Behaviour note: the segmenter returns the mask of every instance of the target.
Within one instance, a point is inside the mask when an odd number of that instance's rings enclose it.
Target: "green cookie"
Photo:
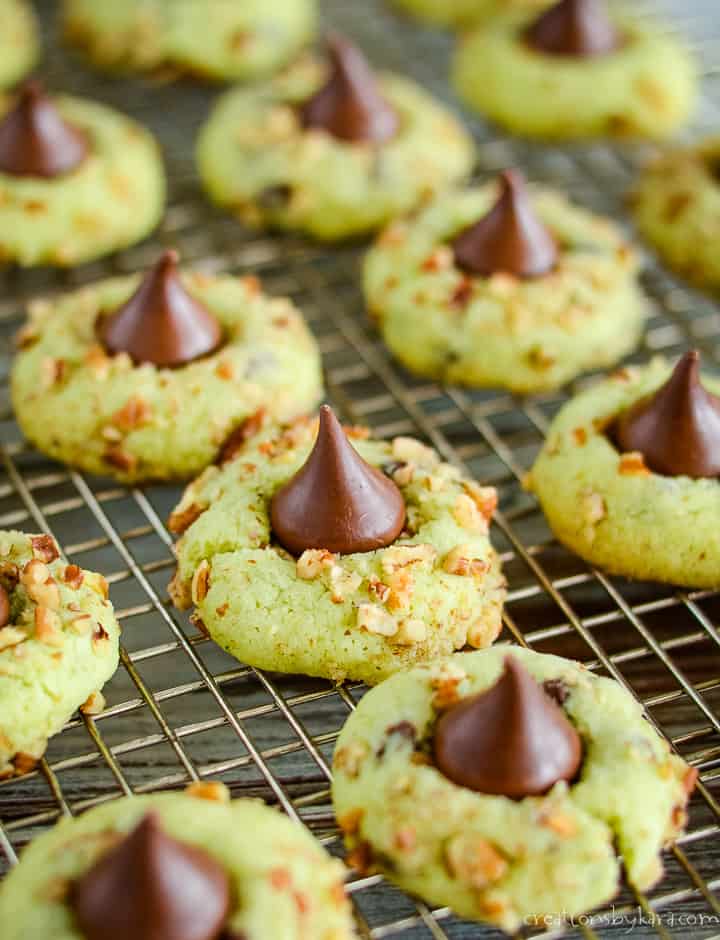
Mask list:
[[[71,266],[100,257],[138,242],[153,230],[162,216],[165,198],[165,176],[159,148],[151,134],[132,119],[100,103],[82,99],[62,96],[54,99],[61,114],[68,122],[85,132],[91,143],[89,155],[75,170],[56,178],[23,177],[0,173],[0,260],[26,266],[41,265]],[[10,104],[7,99],[0,107],[3,111]]]
[[[17,419],[29,440],[51,457],[90,472],[125,481],[187,479],[200,472],[216,458],[225,440],[247,419],[260,410],[283,420],[314,407],[323,393],[319,350],[302,317],[289,300],[264,296],[256,277],[210,276],[198,272],[183,275],[188,290],[216,316],[225,332],[225,343],[215,353],[176,369],[162,369],[148,363],[135,366],[126,354],[108,355],[97,341],[96,326],[99,316],[119,308],[137,287],[137,277],[106,280],[48,302],[37,302],[31,307],[29,323],[20,334],[21,349],[12,368],[12,397]]]
[[[284,0],[278,3],[256,0],[116,0],[107,3],[94,0],[63,0],[63,26],[67,40],[80,47],[95,66],[102,69],[125,71],[157,70],[165,67],[215,80],[246,80],[265,74],[285,64],[313,37],[316,27],[316,0]]]
[[[720,286],[720,260],[717,249],[720,235],[720,138],[713,138],[697,146],[669,152],[658,157],[642,173],[632,197],[635,218],[638,228],[669,265],[695,283],[717,290]]]
[[[400,116],[400,130],[385,145],[340,140],[322,130],[302,128],[297,107],[324,84],[325,66],[307,59],[289,71],[258,87],[232,90],[221,97],[201,133],[197,150],[198,168],[206,190],[214,202],[229,209],[248,224],[306,231],[320,240],[337,240],[376,229],[398,212],[409,209],[433,191],[468,174],[473,164],[473,146],[470,136],[454,116],[417,85],[397,75],[382,76],[382,90]]]
[[[451,27],[464,27],[511,9],[539,9],[551,0],[392,0],[393,4],[404,12],[435,25]]]
[[[618,575],[697,587],[720,587],[720,531],[716,523],[720,513],[720,480],[662,476],[648,471],[639,454],[620,454],[604,431],[622,411],[663,385],[671,371],[663,360],[655,360],[643,369],[625,369],[568,402],[553,421],[545,444],[529,476],[528,487],[536,493],[555,536],[589,562]],[[720,381],[707,378],[702,381],[713,394],[720,394]]]
[[[456,655],[444,661],[405,670],[366,694],[340,733],[334,757],[333,804],[351,853],[350,860],[364,870],[381,870],[394,883],[434,905],[448,905],[462,917],[492,922],[510,933],[529,923],[560,926],[563,916],[576,916],[612,898],[618,890],[619,865],[613,842],[622,855],[628,880],[641,891],[650,887],[663,875],[659,851],[680,834],[686,821],[685,806],[697,774],[675,755],[644,718],[639,704],[615,681],[592,674],[576,662],[512,647],[512,653],[539,682],[549,682],[549,691],[562,691],[563,707],[582,738],[584,758],[578,781],[557,783],[546,795],[518,800],[476,792],[453,783],[434,766],[431,755],[434,724],[440,712],[461,699],[491,687],[500,676],[509,647]]]
[[[533,14],[512,11],[492,18],[462,40],[454,62],[454,84],[461,97],[474,109],[516,134],[556,139],[614,136],[666,137],[689,119],[697,96],[696,64],[684,46],[666,31],[647,22],[621,18],[617,23],[626,40],[621,48],[609,54],[590,58],[575,58],[544,54],[531,48],[522,40],[522,32],[532,21]]]
[[[484,216],[496,199],[496,186],[446,192],[416,214],[392,223],[365,257],[364,286],[367,304],[389,349],[413,372],[449,383],[508,388],[519,393],[555,388],[588,369],[612,365],[636,346],[645,322],[646,306],[637,282],[638,261],[616,226],[568,203],[561,195],[547,190],[532,191],[537,214],[555,236],[560,246],[559,263],[553,271],[537,278],[519,279],[502,272],[489,277],[469,276],[457,267],[449,243],[462,229]]]
[[[119,628],[109,601],[107,584],[102,576],[61,561],[56,543],[47,535],[32,536],[13,531],[0,531],[0,583],[8,594],[10,605],[9,621],[0,630],[0,778],[28,771],[45,751],[49,737],[60,731],[75,710],[85,704],[90,709],[101,707],[102,697],[98,693],[117,668]],[[4,936],[5,920],[0,916]]]
[[[280,431],[271,427],[247,442],[224,467],[211,467],[186,489],[183,499],[170,518],[170,529],[184,533],[176,547],[179,568],[169,590],[178,608],[195,605],[197,617],[216,642],[242,662],[270,670],[328,677],[338,681],[347,677],[373,683],[410,664],[448,654],[468,643],[479,648],[491,644],[499,633],[505,589],[498,558],[489,540],[488,527],[496,502],[496,491],[462,478],[454,467],[441,463],[435,452],[411,438],[395,438],[391,443],[369,439],[364,429],[350,429],[351,441],[363,458],[392,476],[405,498],[408,518],[405,531],[395,543],[379,550],[340,556],[323,550],[307,550],[296,560],[273,541],[269,518],[271,497],[304,463],[315,440],[317,419],[303,419]]]
[[[349,940],[355,938],[349,907],[343,888],[343,865],[330,857],[308,831],[257,800],[228,801],[224,786],[218,783],[194,783],[185,794],[168,792],[115,800],[96,807],[77,818],[63,818],[53,829],[35,839],[23,852],[19,863],[0,887],[0,922],[3,926],[3,940],[84,940],[73,914],[69,898],[72,884],[149,813],[158,815],[163,830],[176,840],[205,851],[224,867],[231,881],[233,905],[227,924],[227,935],[252,940],[269,937],[286,940]]]
[[[0,88],[9,88],[22,79],[34,66],[39,56],[40,47],[36,20],[30,4],[24,0],[0,0],[0,22],[2,22],[2,32],[0,36]]]

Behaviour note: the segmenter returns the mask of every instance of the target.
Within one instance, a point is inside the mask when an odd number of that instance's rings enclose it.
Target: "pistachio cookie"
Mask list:
[[[260,409],[282,420],[315,406],[323,391],[319,351],[300,313],[289,300],[264,296],[257,278],[178,272],[176,254],[170,250],[141,280],[134,276],[103,281],[51,301],[36,302],[19,337],[20,349],[12,368],[12,397],[17,419],[29,440],[51,457],[84,470],[130,482],[152,479],[184,479],[197,474],[216,458],[227,438]]]
[[[3,940],[22,940],[45,937],[57,940],[180,940],[261,940],[268,937],[290,940],[351,940],[355,936],[349,905],[343,889],[343,865],[330,857],[305,829],[257,800],[230,800],[224,784],[207,782],[192,784],[185,793],[163,793],[119,799],[96,807],[77,818],[63,818],[52,830],[38,837],[24,850],[19,863],[0,888],[0,921],[3,925]]]
[[[117,669],[119,628],[109,601],[107,584],[102,576],[62,561],[55,541],[49,535],[27,535],[14,531],[0,531],[0,777],[27,772],[44,753],[49,738],[60,731],[75,710],[87,703],[94,708],[103,700],[99,690]]]
[[[666,137],[689,119],[698,92],[695,62],[680,41],[658,26],[606,12],[603,0],[562,0],[538,17],[527,12],[512,10],[489,19],[461,41],[454,63],[454,87],[467,104],[515,134],[555,139],[619,136]]]
[[[406,13],[435,25],[451,27],[465,27],[512,8],[521,10],[538,8],[548,5],[549,0],[392,0],[394,6]]]
[[[197,153],[200,174],[212,201],[230,209],[248,224],[306,231],[321,240],[335,240],[376,229],[399,211],[409,209],[430,192],[470,173],[474,148],[470,137],[455,117],[414,83],[393,74],[376,79],[359,50],[337,36],[330,43],[331,65],[306,60],[284,74],[254,88],[233,90],[222,97],[201,133]]]
[[[334,758],[333,804],[351,853],[349,860],[363,871],[382,870],[392,882],[433,904],[449,906],[462,917],[492,922],[510,933],[525,925],[575,917],[617,894],[621,855],[628,880],[641,891],[650,887],[663,875],[659,851],[681,833],[686,821],[685,806],[698,774],[674,754],[644,718],[639,703],[615,681],[591,673],[578,663],[513,647],[499,647],[405,670],[365,695],[339,735]]]
[[[519,173],[505,172],[497,185],[444,193],[420,211],[391,223],[365,257],[364,288],[368,308],[390,350],[411,371],[443,381],[474,386],[500,386],[522,393],[555,388],[588,369],[613,364],[636,346],[644,325],[646,306],[637,282],[638,260],[614,224],[568,203],[561,195],[548,190],[527,190]]]
[[[63,0],[63,28],[68,41],[80,47],[95,67],[115,71],[154,71],[167,68],[215,80],[238,80],[253,79],[285,64],[311,39],[316,27],[316,0],[284,0],[280,3],[269,3],[264,0],[203,0],[115,0],[111,3],[88,0]]]
[[[0,21],[4,25],[0,39],[0,88],[9,88],[24,77],[34,67],[39,55],[39,42],[37,24],[31,5],[27,0],[0,0]]]
[[[195,605],[197,618],[218,644],[243,662],[266,669],[327,677],[338,681],[347,677],[373,683],[414,662],[433,659],[469,644],[478,648],[492,643],[500,631],[505,585],[487,531],[496,503],[496,491],[467,479],[417,440],[400,437],[389,443],[370,439],[364,429],[348,428],[346,436],[329,407],[322,407],[319,422],[305,418],[281,430],[265,428],[239,448],[228,464],[210,468],[189,486],[169,522],[171,530],[183,534],[176,547],[179,568],[169,590],[179,608]]]
[[[707,378],[700,381],[698,353],[686,354],[672,371],[663,360],[655,360],[643,369],[625,369],[570,401],[553,420],[545,444],[528,479],[556,536],[584,559],[616,574],[695,587],[720,586],[720,533],[716,524],[720,505],[720,380]]]
[[[640,231],[655,248],[666,263],[695,283],[715,290],[720,289],[720,263],[716,249],[720,235],[720,138],[713,138],[695,146],[662,154],[646,166],[631,197],[636,223]]]

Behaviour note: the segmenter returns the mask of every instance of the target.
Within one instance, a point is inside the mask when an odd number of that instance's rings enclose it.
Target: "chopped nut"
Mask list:
[[[54,611],[44,606],[38,605],[35,610],[35,628],[37,637],[43,644],[54,646],[63,646],[64,640],[59,617]]]
[[[230,792],[227,786],[220,781],[197,781],[192,783],[186,788],[185,793],[190,796],[213,802],[226,803],[230,803]]]
[[[428,272],[435,272],[445,270],[453,266],[453,253],[449,246],[445,245],[441,245],[421,263],[421,270]]]
[[[112,466],[124,472],[132,472],[136,467],[139,459],[133,454],[119,447],[110,447],[103,455],[103,460]]]
[[[76,590],[79,589],[83,582],[84,578],[84,574],[81,568],[73,563],[65,567],[63,574],[63,580],[67,585]]]
[[[104,696],[100,691],[97,691],[90,694],[90,695],[80,709],[83,714],[90,716],[98,715],[104,710],[106,703]]]
[[[332,568],[336,560],[336,555],[324,549],[308,549],[297,559],[296,566],[296,570],[298,577],[304,580],[314,580],[320,576],[325,571]]]
[[[355,846],[347,855],[346,860],[347,865],[357,870],[358,874],[370,874],[373,864],[373,854],[371,845],[368,842],[362,841]]]
[[[85,635],[90,631],[92,624],[92,619],[89,614],[82,614],[70,621],[70,627],[77,635]]]
[[[0,563],[0,581],[7,590],[13,590],[20,580],[20,571],[17,564],[10,562]]]
[[[109,634],[100,623],[96,623],[93,630],[92,643],[93,649],[96,653],[100,653],[105,644],[110,639]]]
[[[108,377],[110,369],[110,359],[100,345],[93,345],[88,351],[85,356],[85,364],[92,373],[95,378],[101,381]]]
[[[31,536],[31,540],[33,557],[47,564],[57,559],[60,553],[56,541],[49,535],[39,535],[37,536]]]
[[[414,584],[410,571],[406,569],[401,569],[388,576],[388,585],[390,588],[390,594],[386,602],[388,609],[395,611],[407,608],[411,602]]]
[[[413,564],[426,562],[433,563],[437,553],[433,546],[428,544],[410,544],[408,545],[397,545],[386,548],[382,555],[382,569],[387,574],[391,574],[401,569]]]
[[[578,427],[572,430],[572,435],[575,442],[578,446],[584,446],[587,442],[587,430],[583,427]]]
[[[389,586],[375,577],[374,575],[369,579],[368,586],[368,590],[370,594],[382,603],[386,603],[391,593],[391,590]]]
[[[619,465],[619,473],[622,475],[633,475],[648,476],[652,473],[646,466],[642,453],[638,452],[630,452],[621,455]]]
[[[468,531],[479,533],[486,533],[488,530],[488,521],[478,508],[476,503],[468,494],[464,493],[457,496],[453,509],[453,515],[459,526]]]
[[[359,830],[361,822],[365,814],[365,810],[361,808],[356,808],[345,813],[342,817],[338,817],[337,821],[340,828],[345,835],[355,835]]]
[[[451,839],[446,848],[446,861],[449,871],[458,879],[476,889],[482,889],[503,877],[508,867],[507,861],[489,841],[473,833],[463,833]]]
[[[20,577],[20,581],[32,597],[31,591],[36,587],[46,582],[50,576],[50,570],[44,563],[34,558],[23,567]]]
[[[335,769],[344,772],[348,777],[355,778],[358,776],[363,762],[368,755],[368,750],[365,744],[360,742],[353,742],[335,751],[333,759],[333,765]]]
[[[397,485],[401,487],[409,485],[413,481],[416,468],[413,463],[401,463],[393,473],[392,478]]]
[[[541,815],[539,820],[541,825],[551,829],[562,838],[569,838],[575,835],[577,831],[577,825],[575,820],[571,817],[558,811],[554,811],[546,815]]]
[[[386,636],[393,636],[398,630],[398,625],[394,618],[378,605],[366,603],[358,605],[357,614],[357,624],[360,629],[363,629],[372,634]]]
[[[436,710],[442,710],[456,703],[460,697],[458,689],[460,683],[468,677],[464,670],[452,662],[443,662],[432,668],[430,679],[430,684],[433,691],[432,704]]]
[[[410,463],[413,462],[421,466],[431,469],[436,467],[440,461],[438,455],[433,449],[413,438],[400,436],[392,440],[392,451],[393,457],[397,460]]]
[[[23,642],[27,639],[27,634],[21,629],[11,626],[5,626],[0,631],[0,651],[17,645]]]
[[[152,410],[150,405],[139,396],[133,395],[126,403],[123,407],[113,414],[110,420],[113,425],[124,432],[129,432],[148,423],[152,418]]]
[[[217,377],[226,381],[232,381],[234,378],[234,372],[233,363],[229,360],[223,359],[216,364],[215,371]]]
[[[175,534],[181,534],[209,507],[193,502],[188,505],[183,507],[182,503],[171,514],[168,520],[168,529]]]
[[[393,840],[393,844],[396,849],[401,852],[410,852],[416,847],[417,841],[415,830],[411,826],[406,826],[399,829],[394,833]]]
[[[461,544],[452,549],[445,557],[442,567],[448,573],[460,576],[482,577],[489,569],[489,562],[473,557],[474,550],[471,545]]]
[[[362,579],[360,575],[355,572],[348,571],[335,563],[330,569],[331,599],[333,603],[343,603],[347,595],[354,594],[360,586]]]
[[[23,752],[18,752],[13,759],[13,763],[16,775],[20,776],[29,773],[34,770],[39,760],[39,757]]]
[[[196,569],[193,575],[191,589],[193,603],[198,604],[206,597],[209,589],[210,567],[207,560],[203,560]]]
[[[65,360],[46,357],[41,362],[41,385],[44,390],[51,388],[62,381],[66,371],[66,365]]]
[[[265,423],[266,415],[266,408],[261,407],[241,422],[239,426],[235,428],[227,438],[221,448],[218,460],[220,465],[233,460],[243,448],[245,442],[259,432]]]
[[[498,497],[497,490],[493,487],[484,487],[475,482],[476,481],[464,481],[463,486],[466,492],[472,499],[481,514],[489,524],[497,507],[498,501]]]
[[[491,608],[486,612],[484,616],[477,619],[469,626],[467,633],[467,643],[477,649],[481,649],[490,645],[497,637],[502,627],[502,606],[499,602],[496,608]]]
[[[427,625],[422,619],[411,619],[401,620],[397,633],[393,637],[392,642],[397,645],[410,646],[424,641],[427,637]]]

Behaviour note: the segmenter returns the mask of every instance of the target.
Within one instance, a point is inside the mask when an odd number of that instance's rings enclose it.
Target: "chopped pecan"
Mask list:
[[[365,603],[358,605],[357,614],[357,624],[360,629],[363,629],[372,634],[391,637],[398,632],[398,625],[396,620],[381,607],[374,604]]]
[[[129,432],[150,422],[152,418],[152,408],[146,401],[139,396],[135,395],[128,399],[124,406],[112,415],[111,420],[112,425],[124,432]]]
[[[503,877],[509,867],[507,861],[489,841],[473,833],[463,833],[450,840],[446,848],[446,861],[449,871],[458,879],[476,889],[482,889]]]
[[[411,646],[424,641],[427,637],[427,625],[423,620],[414,618],[409,618],[401,621],[397,633],[391,638],[394,644],[405,646]]]
[[[57,559],[60,553],[56,542],[50,535],[45,534],[31,537],[30,539],[32,545],[33,557],[47,564]]]
[[[266,408],[261,407],[242,421],[227,437],[220,450],[217,463],[223,464],[233,460],[243,448],[245,442],[259,432],[265,423],[266,415]]]
[[[359,830],[361,822],[365,814],[365,810],[361,808],[357,808],[349,811],[337,819],[338,824],[340,828],[345,835],[355,835]]]
[[[63,580],[67,585],[76,590],[79,589],[83,582],[84,578],[84,573],[78,565],[70,564],[65,567],[63,574]]]
[[[207,595],[209,589],[210,567],[208,561],[203,559],[197,567],[193,575],[191,589],[192,599],[195,604],[200,603]]]
[[[106,703],[104,696],[99,690],[90,694],[83,705],[80,707],[80,711],[84,714],[90,716],[94,716],[99,714],[105,709]]]
[[[175,534],[181,534],[187,530],[190,526],[208,507],[199,503],[193,502],[183,507],[182,503],[172,512],[168,520],[168,529]]]
[[[642,453],[638,452],[629,452],[621,455],[618,470],[621,475],[626,475],[649,476],[651,472],[646,465]]]
[[[57,614],[52,610],[39,604],[35,610],[35,629],[38,640],[47,645],[56,646],[61,647],[64,643],[64,637],[61,628],[60,620]]]
[[[220,781],[195,781],[188,786],[185,791],[187,795],[212,802],[227,803],[230,801],[230,792],[227,786]]]
[[[106,642],[109,641],[109,634],[105,629],[102,624],[96,623],[93,630],[92,642],[93,650],[98,653],[103,649]]]
[[[296,572],[299,578],[306,580],[314,580],[321,576],[324,572],[332,568],[336,562],[336,555],[324,549],[308,549],[302,553],[296,562]]]

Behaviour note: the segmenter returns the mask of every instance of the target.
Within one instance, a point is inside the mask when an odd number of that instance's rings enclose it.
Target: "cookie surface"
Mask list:
[[[377,228],[396,213],[410,208],[433,190],[465,176],[472,169],[473,142],[458,120],[417,85],[396,75],[381,76],[381,90],[400,116],[401,130],[381,148],[368,143],[340,141],[325,131],[302,128],[297,108],[321,87],[327,70],[318,62],[306,60],[260,87],[232,90],[220,99],[200,135],[197,151],[199,172],[211,200],[237,214],[247,224],[305,231],[322,240],[341,239]]]
[[[512,8],[521,9],[538,9],[547,4],[550,0],[391,0],[393,5],[404,12],[435,25],[455,27],[463,27]]]
[[[29,3],[25,0],[0,0],[0,21],[3,25],[2,34],[0,38],[0,88],[8,88],[14,85],[32,69],[39,55],[39,42],[36,19]]]
[[[21,177],[0,173],[0,260],[26,266],[45,264],[66,267],[97,258],[140,241],[158,224],[164,208],[165,194],[164,168],[158,145],[150,133],[132,119],[102,104],[84,99],[59,96],[54,101],[63,117],[91,139],[90,153],[76,170],[56,178]],[[10,102],[6,100],[0,107],[5,110]]]
[[[692,148],[671,151],[658,157],[643,170],[631,198],[637,226],[667,264],[695,283],[716,290],[720,288],[720,262],[716,248],[720,234],[720,138],[714,138]]]
[[[119,627],[108,599],[107,584],[101,575],[68,564],[60,558],[56,542],[47,535],[31,536],[12,531],[1,531],[0,536],[0,582],[9,595],[10,615],[7,625],[0,629],[0,777],[25,772],[43,755],[50,737],[60,731],[73,712],[101,689],[117,668]]]
[[[576,59],[538,53],[522,41],[521,32],[532,20],[532,15],[512,11],[492,18],[462,39],[454,60],[453,73],[455,88],[467,104],[515,134],[555,139],[612,136],[666,137],[687,121],[694,106],[697,92],[696,67],[690,55],[675,37],[644,21],[618,20],[618,25],[625,36],[625,43],[617,52],[594,58]]]
[[[466,274],[456,266],[449,242],[465,227],[473,223],[491,208],[496,188],[492,186],[446,193],[410,218],[391,223],[365,257],[364,287],[367,304],[389,349],[411,371],[450,383],[505,387],[521,392],[555,388],[587,369],[613,364],[636,346],[645,320],[645,304],[636,280],[638,261],[614,224],[570,204],[560,195],[547,190],[534,190],[532,198],[538,215],[560,243],[560,259],[554,271],[536,278],[519,279],[502,272],[487,278]]]
[[[50,831],[36,838],[23,852],[20,861],[0,887],[0,919],[3,925],[3,940],[26,940],[31,937],[51,937],[55,940],[83,940],[67,899],[72,884],[150,811],[158,815],[164,832],[186,844],[196,846],[213,856],[225,868],[231,878],[235,908],[229,918],[228,929],[249,940],[258,940],[269,935],[290,940],[351,940],[354,936],[348,903],[343,890],[343,865],[330,857],[306,830],[257,800],[219,801],[215,790],[223,785],[201,782],[184,793],[167,793],[118,799],[88,811],[78,818],[64,818]]]
[[[360,429],[350,430],[352,444],[366,461],[392,475],[406,501],[408,521],[401,537],[385,549],[339,556],[320,550],[308,550],[296,560],[278,546],[271,535],[269,513],[272,494],[302,466],[313,445],[318,420],[303,419],[279,432],[271,427],[252,439],[222,468],[212,467],[189,486],[169,522],[171,530],[184,533],[176,546],[178,569],[170,593],[178,607],[196,606],[197,617],[218,644],[244,663],[272,670],[341,679],[348,677],[374,683],[409,664],[447,654],[468,643],[479,648],[493,642],[500,630],[505,589],[499,562],[488,536],[488,525],[496,504],[496,491],[462,479],[456,469],[440,462],[435,452],[409,437],[390,442],[372,440]]]
[[[316,25],[316,0],[285,0],[281,3],[268,3],[263,0],[206,0],[202,4],[192,0],[116,0],[111,3],[98,3],[94,0],[63,0],[63,27],[68,41],[81,47],[88,58],[98,68],[123,71],[148,71],[166,67],[216,80],[242,80],[257,77],[288,62],[314,34]]]
[[[433,904],[449,906],[461,916],[493,922],[510,932],[544,914],[574,916],[616,895],[620,865],[612,845],[616,839],[630,882],[640,889],[649,888],[662,874],[659,850],[680,833],[686,818],[684,808],[696,776],[644,719],[639,704],[613,680],[599,677],[572,661],[512,647],[512,652],[539,683],[550,682],[584,744],[584,758],[578,781],[557,783],[546,795],[517,800],[475,792],[450,782],[432,763],[430,746],[436,717],[455,701],[493,686],[511,649],[506,646],[454,656],[445,661],[406,670],[366,694],[340,733],[334,757],[333,804],[354,863],[363,868],[382,869],[390,880]]]
[[[670,367],[659,359],[642,369],[626,369],[574,398],[561,410],[550,427],[545,444],[529,476],[528,487],[535,492],[554,534],[584,559],[617,575],[699,587],[717,587],[720,583],[720,534],[714,522],[720,511],[720,480],[662,476],[647,470],[640,454],[621,454],[603,431],[621,411],[660,387],[669,377]],[[707,378],[702,381],[713,394],[720,393],[720,381]]]
[[[20,335],[21,348],[12,369],[12,395],[16,416],[25,434],[40,450],[61,461],[100,475],[109,475],[128,482],[149,479],[188,479],[214,460],[226,439],[244,420],[262,408],[282,420],[315,406],[322,393],[322,378],[318,348],[298,310],[288,300],[264,295],[256,278],[189,273],[183,276],[186,289],[213,313],[225,331],[225,342],[215,353],[176,369],[162,369],[148,363],[136,366],[124,352],[110,357],[98,342],[96,332],[98,317],[122,306],[138,284],[137,276],[103,281],[49,302],[38,302],[31,308],[29,322]]]

